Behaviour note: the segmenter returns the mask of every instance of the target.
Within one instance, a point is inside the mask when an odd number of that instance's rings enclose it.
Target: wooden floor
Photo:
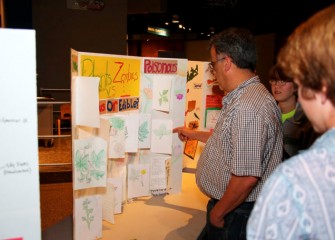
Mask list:
[[[53,138],[53,146],[47,147],[43,143],[39,148],[39,156],[40,188],[41,221],[42,231],[54,225],[69,216],[72,216],[73,210],[73,201],[72,178],[72,162],[71,157],[72,153],[71,142],[72,142],[71,138]]]

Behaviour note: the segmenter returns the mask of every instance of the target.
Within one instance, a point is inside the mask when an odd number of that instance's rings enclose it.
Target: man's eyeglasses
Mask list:
[[[279,80],[271,80],[268,82],[272,85],[282,86],[286,85],[287,81]]]
[[[208,64],[209,66],[210,71],[213,71],[216,63],[217,63],[222,60],[226,59],[226,55],[225,57],[221,58],[216,61],[212,61]]]

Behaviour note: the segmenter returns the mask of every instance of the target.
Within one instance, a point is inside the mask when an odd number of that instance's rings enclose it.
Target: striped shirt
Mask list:
[[[335,239],[335,209],[334,205],[335,193],[335,128],[329,130],[319,137],[309,149],[305,150],[281,164],[270,177],[265,184],[253,210],[247,225],[247,235],[249,240],[258,239],[317,239],[322,240]]]
[[[196,181],[199,188],[202,192],[211,198],[221,199],[226,189],[232,174],[239,176],[255,176],[260,178],[260,180],[245,201],[255,201],[265,181],[268,177],[282,160],[283,139],[281,118],[280,111],[273,97],[260,81],[257,75],[242,84],[223,98],[223,106],[215,128],[211,136],[208,140],[202,153],[198,161],[196,175]]]

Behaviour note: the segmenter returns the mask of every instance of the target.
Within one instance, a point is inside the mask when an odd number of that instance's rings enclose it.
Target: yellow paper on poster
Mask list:
[[[137,96],[139,96],[140,78],[140,59],[132,58],[122,58],[114,56],[98,55],[89,55],[81,54],[79,59],[80,63],[79,76],[85,76],[100,77],[99,88],[99,99],[114,98]]]

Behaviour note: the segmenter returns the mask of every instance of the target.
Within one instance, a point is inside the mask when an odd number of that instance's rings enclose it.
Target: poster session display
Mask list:
[[[184,143],[180,141],[177,135],[172,133],[172,128],[184,125],[185,117],[186,83],[188,61],[183,59],[149,58],[82,52],[71,50],[71,66],[72,78],[71,83],[73,160],[74,222],[74,239],[93,239],[102,237],[102,220],[114,223],[114,214],[119,214],[123,211],[122,206],[130,199],[138,197],[177,193],[181,192]]]

